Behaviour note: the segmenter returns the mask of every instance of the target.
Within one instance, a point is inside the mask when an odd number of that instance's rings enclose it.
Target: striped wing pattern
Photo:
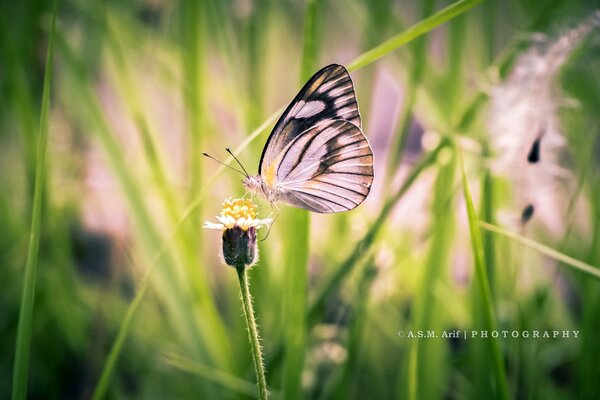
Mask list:
[[[326,120],[296,136],[283,150],[277,170],[277,179],[281,194],[281,199],[295,206],[319,213],[333,213],[351,210],[361,204],[368,195],[373,179],[373,154],[367,139],[358,126],[349,121],[339,120]]]
[[[348,72],[342,65],[333,64],[325,67],[313,75],[286,109],[278,121],[268,139],[262,154],[259,166],[259,173],[263,176],[269,166],[276,161],[281,153],[291,141],[313,127],[326,120],[345,120],[350,122],[361,129],[361,122],[352,81]]]

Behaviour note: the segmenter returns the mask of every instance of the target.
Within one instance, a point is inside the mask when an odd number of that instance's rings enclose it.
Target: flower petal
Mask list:
[[[233,227],[236,223],[236,219],[231,216],[225,216],[227,223],[225,224],[229,229],[233,228]]]
[[[206,221],[202,227],[202,228],[207,229],[223,230],[226,228],[225,225],[219,223],[215,223],[208,221]]]
[[[272,219],[268,218],[264,219],[256,219],[252,221],[251,226],[255,227],[257,229],[261,228],[263,226],[268,226],[272,223]]]

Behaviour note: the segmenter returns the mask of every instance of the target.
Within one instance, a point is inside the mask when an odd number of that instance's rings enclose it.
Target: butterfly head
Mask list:
[[[253,176],[248,176],[243,180],[244,186],[249,192],[255,193],[260,195],[266,198],[268,198],[267,194],[268,190],[267,188],[267,184],[263,178],[259,175],[255,175]]]
[[[272,203],[278,200],[277,191],[273,188],[269,186],[262,176],[258,175],[254,176],[249,176],[244,179],[243,182],[244,187],[250,192],[255,193],[263,197]]]

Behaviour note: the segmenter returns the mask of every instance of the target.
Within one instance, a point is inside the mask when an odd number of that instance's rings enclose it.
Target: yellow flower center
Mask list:
[[[230,216],[237,220],[241,218],[250,219],[255,219],[257,215],[257,208],[250,199],[244,198],[239,199],[227,200],[223,203],[222,210],[222,216],[226,217]]]

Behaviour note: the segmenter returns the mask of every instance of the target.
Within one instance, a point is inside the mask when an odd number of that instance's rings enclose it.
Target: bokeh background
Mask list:
[[[249,272],[273,398],[342,399],[469,399],[473,398],[600,399],[600,208],[600,18],[593,16],[599,2],[550,0],[462,1],[455,16],[443,12],[449,1],[152,0],[108,1],[62,0],[57,4],[46,160],[41,172],[41,223],[28,372],[24,384],[31,399],[130,398],[141,399],[233,399],[257,397],[235,272],[220,261],[220,233],[201,229],[204,220],[215,220],[225,197],[244,195],[239,175],[200,155],[203,151],[228,162],[225,147],[231,147],[248,170],[254,172],[274,119],[312,73],[332,62],[350,66],[365,129],[375,154],[375,183],[368,200],[356,210],[338,215],[312,215],[283,206],[276,222],[260,247],[261,261]],[[10,398],[32,215],[44,73],[53,15],[51,1],[25,1],[0,4],[0,399]],[[409,339],[406,334],[423,330],[485,330],[491,327],[511,331],[579,331],[579,338]],[[513,239],[467,218],[462,159],[478,218],[520,235]],[[370,51],[399,33],[404,40],[392,42],[384,58]],[[261,218],[279,213],[259,199]],[[416,38],[405,32],[416,23],[425,34]],[[539,143],[538,162],[530,160],[535,142]]]

